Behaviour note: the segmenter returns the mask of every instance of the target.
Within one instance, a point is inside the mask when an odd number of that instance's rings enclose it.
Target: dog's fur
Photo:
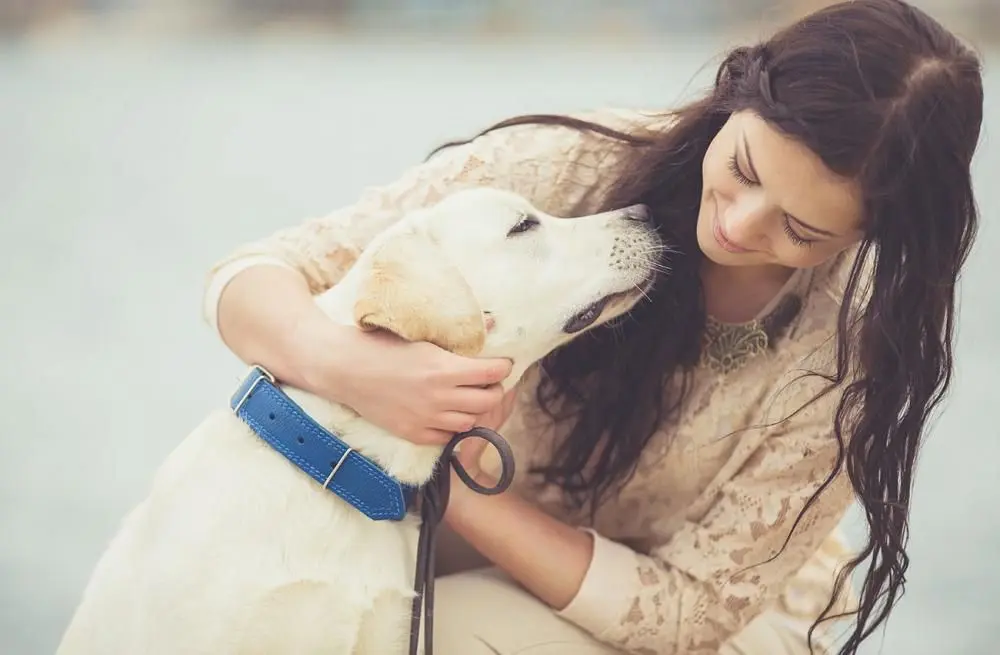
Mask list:
[[[149,496],[131,512],[99,561],[60,645],[58,655],[360,654],[389,655],[406,651],[419,520],[413,515],[400,522],[370,520],[286,461],[227,409],[219,409],[195,429],[169,457],[155,476]],[[462,355],[511,358],[515,367],[504,384],[508,389],[532,363],[575,336],[564,330],[568,320],[601,298],[616,294],[590,327],[628,312],[652,278],[661,245],[641,206],[570,220],[545,215],[519,196],[492,189],[470,189],[452,194],[430,209],[414,211],[375,238],[341,282],[315,301],[337,323],[389,330],[410,341],[423,340]],[[442,448],[417,445],[382,431],[349,409],[292,388],[283,389],[314,418],[403,483],[423,484],[432,474]],[[538,226],[509,235],[514,226],[533,217]]]

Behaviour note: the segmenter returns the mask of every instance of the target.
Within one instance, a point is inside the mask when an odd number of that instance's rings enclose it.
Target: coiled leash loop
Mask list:
[[[444,448],[437,471],[431,479],[421,490],[420,495],[422,523],[418,543],[411,622],[409,655],[417,655],[421,625],[421,609],[424,616],[424,655],[433,655],[433,636],[435,557],[437,529],[444,516],[449,501],[451,474],[452,468],[463,483],[475,492],[486,495],[494,495],[504,492],[510,485],[513,479],[515,466],[513,452],[509,444],[496,432],[486,428],[476,427],[468,431],[456,434]],[[460,442],[471,437],[478,437],[487,441],[497,449],[502,463],[500,479],[495,487],[485,487],[474,480],[457,459],[454,451]]]
[[[373,521],[400,521],[406,517],[415,487],[401,484],[375,463],[351,447],[337,435],[318,423],[283,391],[274,376],[260,365],[254,365],[230,398],[230,409],[264,441],[327,490],[336,495]],[[448,505],[452,469],[469,488],[480,494],[491,495],[502,493],[510,486],[514,475],[514,456],[509,444],[495,431],[480,426],[454,436],[443,449],[435,475],[416,494],[421,504],[421,525],[418,543],[410,647],[410,655],[418,655],[421,609],[425,614],[425,655],[432,655],[436,531]],[[500,479],[495,487],[486,487],[473,480],[453,452],[461,442],[470,437],[482,438],[497,449],[502,463]]]

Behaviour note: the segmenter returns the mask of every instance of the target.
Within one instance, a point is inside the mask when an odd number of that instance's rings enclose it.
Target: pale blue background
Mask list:
[[[674,34],[623,28],[619,37],[598,39],[592,27],[559,28],[558,18],[536,19],[534,34],[474,36],[470,31],[480,17],[464,11],[450,27],[419,13],[391,17],[397,26],[423,22],[425,33],[402,32],[402,27],[367,33],[315,24],[308,30],[225,31],[193,29],[183,2],[160,2],[158,11],[129,19],[93,15],[43,23],[0,39],[0,515],[0,654],[51,653],[96,559],[125,512],[143,495],[154,468],[206,411],[224,402],[242,368],[200,320],[201,285],[209,265],[239,243],[354,200],[363,186],[391,180],[443,139],[470,134],[490,121],[518,112],[571,110],[607,105],[664,107],[707,83],[720,50],[759,28],[718,22],[725,11],[709,2],[700,14],[683,2],[643,7],[652,16],[676,7]],[[999,620],[993,608],[998,583],[1000,429],[991,414],[1000,401],[996,380],[1000,235],[997,178],[1000,170],[997,50],[985,30],[987,118],[975,172],[984,225],[963,284],[955,390],[920,459],[914,503],[908,592],[883,637],[877,633],[864,652],[892,655],[988,655]],[[389,19],[368,13],[367,24]]]

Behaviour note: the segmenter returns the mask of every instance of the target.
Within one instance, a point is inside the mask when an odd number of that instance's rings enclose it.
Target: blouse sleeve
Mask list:
[[[684,523],[668,542],[645,555],[593,532],[595,552],[578,595],[560,614],[606,643],[630,653],[666,655],[674,654],[709,655],[781,595],[784,584],[815,554],[843,517],[853,497],[847,477],[842,471],[800,521],[786,547],[777,557],[797,516],[834,467],[838,451],[831,426],[830,394],[775,428],[737,474],[720,487],[716,501],[701,520]]]
[[[237,248],[211,267],[203,297],[203,314],[206,321],[217,330],[217,305],[224,287],[241,271],[256,264],[288,267],[302,273],[313,293],[320,293],[336,283],[375,235],[409,211],[431,205],[447,194],[469,186],[491,186],[515,192],[527,197],[542,210],[555,215],[568,211],[589,194],[594,181],[580,176],[581,170],[595,170],[602,156],[593,139],[585,139],[578,131],[556,126],[525,125],[498,130],[478,138],[469,144],[444,150],[425,162],[406,171],[396,181],[364,190],[357,202],[325,216],[308,220]]]

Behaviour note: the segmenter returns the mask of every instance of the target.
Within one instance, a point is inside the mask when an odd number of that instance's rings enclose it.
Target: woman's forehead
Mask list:
[[[782,133],[752,112],[742,112],[735,116],[734,147],[752,160],[752,165],[759,181],[790,215],[819,229],[837,234],[843,234],[859,228],[863,222],[863,209],[861,188],[857,181],[840,176],[827,167],[817,155],[804,145]]]

